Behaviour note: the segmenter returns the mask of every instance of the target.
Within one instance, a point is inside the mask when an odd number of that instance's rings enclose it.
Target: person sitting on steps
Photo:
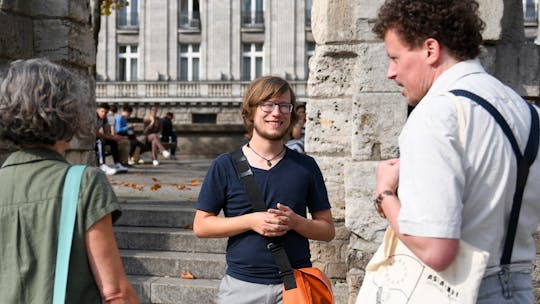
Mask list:
[[[177,139],[176,131],[174,127],[173,121],[174,115],[172,112],[167,112],[165,116],[162,120],[162,126],[161,141],[167,143],[171,143],[175,144],[171,147],[171,159],[176,159]]]
[[[134,133],[133,126],[128,124],[128,120],[133,112],[133,108],[128,105],[123,107],[121,114],[116,114],[115,119],[115,124],[116,134],[127,137],[130,147],[129,152],[128,165],[135,165],[134,155],[136,148],[143,149],[143,144],[137,140]]]
[[[120,162],[118,147],[118,143],[121,139],[121,136],[111,134],[110,127],[108,123],[107,114],[110,106],[106,103],[100,103],[96,111],[96,126],[95,130],[96,138],[96,144],[95,149],[97,156],[98,167],[108,175],[113,175],[119,172],[127,172],[127,169]],[[105,146],[109,146],[112,154],[115,165],[115,168],[110,168],[105,161]]]
[[[143,119],[143,124],[144,126],[143,133],[145,137],[144,143],[151,143],[152,162],[154,166],[158,166],[159,162],[157,158],[158,152],[161,153],[164,158],[169,158],[170,154],[161,143],[160,137],[162,130],[162,122],[157,115],[157,107],[153,105],[150,109],[150,114]]]

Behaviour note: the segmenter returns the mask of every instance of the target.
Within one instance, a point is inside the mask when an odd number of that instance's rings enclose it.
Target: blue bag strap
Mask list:
[[[61,212],[57,254],[54,286],[53,293],[53,304],[64,304],[65,300],[70,256],[78,201],[80,186],[83,172],[86,166],[82,165],[76,165],[69,168],[65,179],[63,191]]]
[[[511,262],[511,258],[517,227],[524,189],[525,189],[530,167],[534,162],[537,156],[539,145],[539,119],[538,114],[533,105],[526,103],[531,113],[531,131],[523,154],[522,154],[516,139],[506,121],[496,108],[483,98],[471,92],[464,90],[452,90],[451,93],[457,96],[465,97],[477,103],[489,112],[500,126],[510,142],[516,158],[518,168],[517,175],[516,189],[514,194],[508,229],[505,241],[503,252],[500,263],[502,265],[509,265]]]

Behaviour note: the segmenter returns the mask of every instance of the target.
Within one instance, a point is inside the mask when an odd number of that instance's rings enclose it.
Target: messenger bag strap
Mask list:
[[[511,264],[511,257],[516,234],[520,210],[524,191],[528,177],[530,167],[534,162],[537,155],[539,144],[539,119],[538,114],[533,105],[526,101],[531,113],[531,129],[524,154],[522,154],[516,139],[504,118],[496,108],[483,98],[471,92],[464,90],[452,90],[451,93],[457,96],[465,97],[475,102],[484,108],[491,114],[502,129],[509,141],[516,157],[517,165],[517,175],[516,188],[513,199],[513,203],[510,216],[508,229],[506,237],[502,256],[500,262],[501,265],[507,265]]]
[[[82,176],[85,166],[83,165],[77,165],[69,168],[65,178],[63,190],[61,210],[57,252],[54,284],[53,293],[53,304],[65,303],[66,290],[71,248],[73,237],[74,227],[78,202],[79,192]]]
[[[253,173],[245,156],[240,148],[237,150],[230,153],[233,160],[234,167],[239,178],[246,190],[253,206],[254,212],[265,212],[267,209],[265,204],[257,187]],[[293,289],[297,287],[292,267],[286,252],[281,241],[277,238],[273,238],[265,237],[267,241],[267,247],[270,251],[278,268],[278,273],[284,284],[285,290]]]

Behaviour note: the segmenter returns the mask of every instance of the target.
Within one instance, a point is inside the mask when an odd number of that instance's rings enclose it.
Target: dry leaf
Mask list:
[[[181,278],[184,279],[194,279],[194,277],[192,273],[188,271],[182,271],[181,274]]]
[[[198,180],[194,179],[190,181],[191,186],[199,186],[200,184],[200,182]]]
[[[161,188],[161,185],[159,184],[155,184],[151,186],[150,189],[152,191],[156,191]]]
[[[143,174],[141,172],[137,172],[133,174],[136,176],[140,176]]]
[[[156,178],[152,178],[152,181],[156,183],[160,181]]]
[[[186,188],[187,187],[183,184],[180,184],[175,187],[179,190],[182,190]]]

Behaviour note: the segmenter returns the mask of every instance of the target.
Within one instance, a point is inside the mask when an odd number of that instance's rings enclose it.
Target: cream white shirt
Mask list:
[[[402,205],[398,219],[400,231],[405,234],[428,237],[459,238],[490,253],[486,275],[496,272],[499,265],[516,183],[516,161],[511,146],[503,132],[492,116],[482,107],[466,98],[450,96],[447,92],[454,89],[468,90],[484,98],[497,108],[511,128],[523,152],[530,132],[530,111],[523,99],[512,90],[485,72],[478,60],[470,60],[456,64],[437,78],[432,87],[411,114],[399,138],[400,156],[399,196]],[[540,218],[540,157],[537,158],[530,171],[524,195],[516,238],[513,249],[512,262],[529,268],[536,255],[535,244],[532,234],[536,231]],[[458,126],[457,111],[458,102],[462,110],[464,122]]]

